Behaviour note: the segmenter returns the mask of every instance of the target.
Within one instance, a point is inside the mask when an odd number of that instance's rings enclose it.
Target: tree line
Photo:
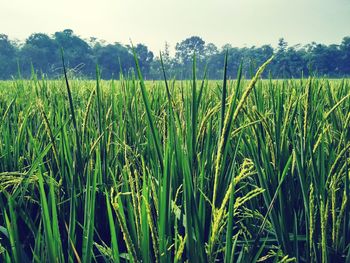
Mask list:
[[[208,79],[221,79],[223,74],[223,63],[226,52],[228,56],[228,69],[229,77],[234,78],[242,61],[244,74],[249,77],[256,68],[274,54],[275,58],[265,76],[269,74],[274,78],[298,78],[305,76],[314,75],[332,77],[343,77],[350,76],[350,37],[344,37],[341,43],[328,45],[313,42],[309,44],[289,46],[283,38],[280,39],[276,48],[269,45],[246,47],[237,47],[227,44],[220,48],[212,43],[206,43],[201,37],[192,36],[176,44],[175,49],[175,55],[171,56],[168,43],[161,52],[165,69],[169,78],[186,79],[191,78],[193,57],[195,53],[197,69],[200,77],[206,70]],[[9,79],[19,77],[28,78],[32,75],[33,71],[44,75],[49,78],[56,78],[62,75],[61,47],[64,51],[64,57],[70,73],[78,77],[94,78],[96,74],[96,65],[100,66],[101,78],[108,79],[114,78],[118,79],[121,72],[125,75],[133,74],[135,65],[131,46],[118,43],[111,44],[93,37],[87,40],[81,38],[68,28],[52,35],[41,33],[35,33],[31,35],[22,43],[10,40],[8,36],[0,33],[0,79]],[[138,58],[141,69],[145,79],[162,79],[163,75],[161,67],[160,56],[154,54],[145,44],[135,44],[134,49]]]

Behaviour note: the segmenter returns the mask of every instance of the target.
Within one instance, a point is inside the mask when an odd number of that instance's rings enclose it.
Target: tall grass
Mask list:
[[[316,78],[293,80],[261,80],[260,76],[271,60],[261,66],[251,80],[243,79],[240,69],[235,80],[227,79],[229,67],[225,58],[223,81],[197,80],[195,57],[193,64],[193,78],[188,81],[167,80],[166,69],[162,63],[164,82],[144,81],[135,55],[137,72],[127,77],[121,75],[119,81],[102,81],[98,67],[95,82],[68,78],[65,69],[62,80],[53,81],[33,75],[31,80],[14,80],[0,83],[0,261],[7,262],[245,262],[350,262],[350,211],[349,207],[350,169],[350,84],[348,80],[331,80]]]

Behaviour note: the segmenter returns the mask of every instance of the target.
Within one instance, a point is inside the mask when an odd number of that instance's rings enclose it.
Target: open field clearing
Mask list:
[[[116,81],[89,81],[73,79],[49,80],[33,75],[32,80],[0,81],[0,262],[279,262],[350,262],[350,81],[315,78],[288,80],[260,80],[265,63],[250,80],[243,79],[239,72],[237,80],[202,81],[193,74],[193,81],[143,81],[141,73]]]

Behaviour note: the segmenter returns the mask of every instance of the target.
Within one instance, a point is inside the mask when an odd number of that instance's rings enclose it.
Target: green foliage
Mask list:
[[[288,46],[287,42],[282,38],[278,42],[277,48],[273,48],[270,44],[240,48],[227,44],[220,48],[211,43],[206,43],[200,36],[191,36],[181,41],[174,46],[174,57],[170,53],[170,46],[166,42],[163,52],[163,65],[166,69],[169,77],[179,79],[192,79],[192,57],[196,53],[196,66],[198,70],[198,77],[203,78],[205,70],[208,78],[218,80],[222,78],[223,72],[222,62],[227,54],[228,67],[227,74],[228,79],[236,78],[241,61],[245,61],[242,70],[243,76],[251,78],[260,65],[274,54],[276,59],[270,64],[269,70],[263,73],[263,77],[268,77],[270,73],[275,78],[298,78],[317,75],[337,78],[341,77],[350,76],[350,37],[344,37],[341,43],[327,45],[313,42],[304,46],[300,45]],[[43,75],[50,79],[59,79],[61,72],[60,48],[64,48],[68,75],[75,78],[93,79],[95,75],[95,63],[99,64],[102,79],[119,79],[120,74],[131,77],[136,71],[132,49],[130,45],[123,45],[118,42],[111,44],[93,37],[87,40],[81,38],[70,29],[66,29],[55,33],[51,36],[43,33],[33,33],[22,43],[10,41],[7,35],[0,34],[0,79],[10,79],[14,76],[19,76],[29,79],[32,75],[32,71],[36,70],[39,76]],[[134,46],[144,80],[153,79],[162,80],[163,76],[160,56],[155,56],[146,45],[139,43]]]
[[[100,78],[100,68],[96,67],[96,81],[70,79],[65,67],[64,78],[57,80],[38,79],[34,72],[30,80],[19,79],[0,83],[0,262],[276,262],[345,262],[350,260],[350,227],[349,223],[350,155],[350,84],[348,80],[332,80],[316,78],[289,80],[262,80],[263,71],[273,66],[271,59],[258,68],[249,81],[243,78],[244,65],[240,65],[235,81],[228,78],[230,53],[221,61],[223,81],[198,79],[196,54],[192,61],[192,76],[190,81],[167,81],[166,64],[162,63],[163,82],[144,80],[139,61],[140,57],[134,52],[137,76],[126,77],[121,73],[119,81],[105,81]]]

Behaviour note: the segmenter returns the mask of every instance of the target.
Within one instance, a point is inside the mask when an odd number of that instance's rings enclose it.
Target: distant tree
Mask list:
[[[270,46],[272,45],[264,45],[259,48],[258,47],[258,52],[260,61],[264,61],[263,62],[270,58],[274,53],[274,49]]]
[[[16,59],[17,48],[11,42],[8,38],[8,36],[4,34],[0,34],[0,79],[7,79],[9,78],[17,72]]]
[[[209,58],[211,56],[215,55],[219,53],[219,51],[216,45],[212,43],[209,43],[205,45],[204,50],[204,54],[205,58]]]
[[[274,67],[274,74],[275,74],[280,77],[291,77],[291,73],[289,69],[288,60],[286,56],[286,52],[288,47],[288,43],[283,39],[285,38],[280,38],[278,43],[278,47],[277,47],[275,60],[272,66]]]
[[[84,74],[82,75],[89,76],[94,75],[95,70],[95,66],[93,54],[92,49],[87,42],[82,39],[74,34],[73,30],[69,29],[66,29],[61,32],[57,32],[54,34],[54,38],[59,48],[63,48],[64,52],[65,59],[68,67],[74,69],[78,72]]]
[[[263,75],[266,78],[270,71],[273,78],[296,78],[314,73],[336,77],[350,76],[350,37],[344,37],[340,44],[325,45],[314,42],[305,46],[289,46],[284,38],[280,38],[275,49],[268,45],[237,48],[228,43],[219,49],[212,43],[206,44],[204,40],[197,36],[192,36],[176,44],[175,49],[175,56],[171,56],[168,43],[166,42],[162,55],[166,73],[168,78],[188,79],[192,77],[192,68],[193,54],[196,53],[196,68],[197,78],[202,78],[204,71],[204,65],[208,66],[207,77],[213,79],[223,79],[223,66],[226,50],[228,55],[228,78],[235,78],[240,64],[243,60],[243,74],[249,78],[261,64],[275,53],[275,58]],[[49,77],[54,77],[62,73],[61,69],[60,48],[63,48],[66,66],[85,77],[95,77],[95,63],[99,64],[102,74],[102,78],[118,78],[120,73],[128,74],[135,66],[131,47],[117,43],[109,44],[92,36],[87,40],[82,39],[70,29],[66,29],[51,36],[41,33],[35,33],[29,36],[22,45],[8,39],[7,35],[0,34],[0,79],[7,79],[17,73],[17,59],[19,62],[22,76],[29,77],[31,73],[31,63],[36,71],[45,73]],[[136,44],[135,49],[144,77],[148,79],[162,79],[163,75],[159,55],[155,56],[145,44]]]
[[[170,50],[170,46],[168,42],[165,42],[163,50],[161,51],[163,62],[167,77],[173,77],[176,75],[177,67],[177,63],[173,57],[171,57]],[[161,65],[160,56],[155,56],[151,64],[150,74],[150,78],[155,79],[163,79],[163,73]]]
[[[196,54],[197,65],[199,70],[203,69],[203,60],[205,57],[205,41],[201,38],[197,36],[193,36],[191,37],[186,39],[181,42],[176,44],[175,49],[176,50],[175,57],[178,64],[183,65],[181,72],[181,78],[188,78],[192,75],[192,71],[191,66],[193,59],[193,55]]]
[[[285,57],[288,62],[287,66],[288,66],[289,77],[298,78],[302,77],[304,75],[308,75],[308,65],[307,61],[306,52],[304,48],[301,48],[297,45],[288,48],[285,54]]]
[[[328,46],[323,44],[318,44],[313,42],[313,43],[307,46],[307,54],[308,64],[310,68],[314,73],[324,75],[337,75],[339,72],[339,64],[341,63],[340,58],[341,57],[339,47],[336,45],[332,45]]]
[[[196,53],[198,59],[199,59],[203,58],[205,49],[205,41],[201,38],[197,36],[193,36],[191,37],[186,39],[181,42],[176,44],[175,49],[176,51],[175,56],[177,60],[181,63],[187,64],[192,62],[193,54]]]
[[[147,79],[150,74],[151,65],[153,61],[154,55],[151,51],[149,51],[147,46],[143,44],[137,44],[135,48],[135,50],[137,57],[138,57],[141,70],[144,75]]]
[[[344,37],[340,46],[341,55],[340,64],[340,68],[343,74],[349,76],[350,74],[350,37],[348,36],[346,37]]]
[[[274,50],[271,45],[263,45],[258,49],[259,59],[259,65],[256,66],[259,66],[269,59],[271,57],[274,55]],[[263,74],[263,76],[267,76],[271,71],[272,67],[270,66]]]
[[[34,33],[26,39],[25,43],[22,47],[20,51],[20,59],[22,66],[22,71],[27,75],[29,75],[31,70],[31,63],[35,69],[45,73],[49,75],[53,75],[56,67],[60,66],[60,58],[57,45],[55,41],[47,35],[42,33]]]
[[[208,78],[213,79],[221,79],[223,74],[223,70],[225,51],[223,51],[212,55],[207,58],[208,66]],[[230,65],[230,69],[231,67],[231,63],[229,63]]]
[[[163,62],[166,64],[170,64],[171,60],[170,51],[170,46],[168,42],[165,42],[164,47],[164,51],[163,49],[162,54]]]
[[[170,46],[168,42],[165,42],[164,47],[165,48],[161,51],[162,55],[163,62],[166,69],[169,70],[174,66],[174,59],[171,57],[170,52]],[[155,61],[156,63],[158,62],[156,61]]]
[[[258,47],[244,48],[243,51],[243,61],[246,61],[245,66],[245,73],[249,75],[252,75],[256,71],[258,67],[271,57],[274,53],[274,49],[269,45],[264,45],[260,47]],[[264,76],[266,77],[269,73],[269,72],[270,71],[266,70],[263,75]]]
[[[328,65],[329,72],[327,72],[327,74],[336,76],[340,76],[341,74],[342,54],[341,50],[339,45],[335,44],[332,44],[328,46],[327,51],[327,55],[329,66]],[[350,60],[350,56],[349,55],[348,64],[349,65]]]
[[[285,52],[288,46],[288,44],[285,40],[284,38],[280,38],[278,42],[278,47],[277,52]]]
[[[119,78],[119,73],[127,74],[129,69],[134,66],[134,62],[133,57],[129,50],[124,46],[118,43],[110,44],[105,46],[101,45],[96,45],[94,48],[94,53],[98,64],[101,69],[101,73],[103,78],[111,79],[112,78]],[[119,71],[122,70],[122,72]]]

